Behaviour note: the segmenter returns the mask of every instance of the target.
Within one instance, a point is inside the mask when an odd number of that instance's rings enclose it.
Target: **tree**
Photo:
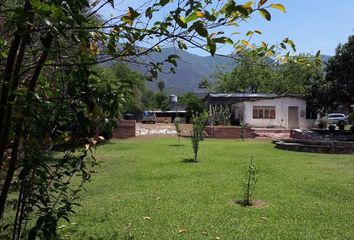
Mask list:
[[[169,100],[167,95],[163,92],[158,92],[160,93],[156,93],[155,98],[155,102],[157,109],[161,110],[163,111],[168,110],[169,106]]]
[[[191,92],[183,94],[179,98],[179,102],[186,105],[186,112],[187,116],[191,117],[194,115],[198,115],[204,111],[203,101],[196,96],[196,95]]]
[[[181,0],[176,3],[168,0],[146,1],[144,7],[120,9],[123,14],[102,20],[96,13],[106,5],[114,5],[114,0],[96,1],[83,0],[77,1],[47,0],[22,0],[12,1],[6,0],[0,2],[0,62],[2,67],[0,81],[0,175],[5,177],[1,183],[0,216],[2,221],[9,193],[13,182],[19,182],[18,199],[12,225],[13,239],[29,238],[34,240],[39,234],[48,239],[57,238],[57,224],[60,219],[67,220],[83,183],[90,179],[91,168],[96,163],[90,153],[100,136],[73,138],[81,136],[82,132],[89,133],[99,123],[104,124],[107,116],[98,96],[104,93],[102,86],[94,79],[95,73],[91,66],[115,60],[134,62],[150,66],[150,78],[156,78],[164,63],[170,63],[176,66],[177,55],[172,55],[158,63],[148,62],[137,62],[136,57],[159,51],[165,42],[184,50],[191,46],[197,47],[215,56],[218,44],[230,44],[239,47],[248,44],[244,41],[235,42],[219,30],[223,26],[235,26],[235,23],[248,18],[257,10],[265,19],[270,20],[270,14],[267,9],[272,8],[286,11],[281,4],[269,4],[262,0],[255,5],[249,3],[238,5],[233,1],[215,6],[211,1],[191,1]],[[63,151],[62,158],[47,160],[52,150],[60,147]],[[72,188],[70,180],[76,176],[83,179],[78,188]],[[108,89],[110,97],[120,96],[120,87],[113,89]],[[156,18],[156,12],[167,12],[165,19]],[[125,97],[113,102],[123,106],[125,101]]]
[[[207,80],[209,79],[205,78],[198,84],[198,88],[203,89],[207,89],[209,90],[211,86],[211,83]]]
[[[292,94],[308,94],[312,91],[311,86],[317,85],[323,77],[323,72],[317,60],[318,56],[312,56],[308,54],[302,54],[287,58],[287,61],[283,62],[276,61],[273,57],[260,56],[252,51],[244,51],[239,57],[237,61],[238,65],[230,72],[216,74],[216,82],[214,87],[214,91],[227,92],[258,93]]]
[[[161,81],[158,82],[158,88],[161,93],[164,91],[165,87],[165,82],[161,80]]]
[[[351,111],[351,106],[354,102],[354,39],[354,35],[348,37],[348,42],[344,44],[339,44],[336,50],[335,56],[330,59],[325,70],[326,72],[326,76],[325,78],[327,87],[325,93],[328,96],[327,103],[334,107],[340,105],[344,105]]]
[[[273,59],[267,56],[260,56],[252,50],[246,50],[241,53],[236,61],[237,65],[231,72],[217,74],[216,78],[216,82],[214,88],[217,91],[224,92],[263,93],[272,92],[274,87],[273,85],[277,82],[280,77],[276,70],[275,71],[276,66]]]

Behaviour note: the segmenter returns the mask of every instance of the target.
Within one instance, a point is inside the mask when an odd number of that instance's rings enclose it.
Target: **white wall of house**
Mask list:
[[[257,127],[267,127],[271,126],[276,127],[291,128],[288,117],[289,117],[289,107],[298,107],[298,113],[297,111],[298,121],[298,128],[303,129],[307,129],[313,127],[314,123],[314,120],[306,119],[306,101],[302,99],[286,97],[281,97],[282,98],[256,100],[256,101],[244,102],[238,105],[242,111],[243,118],[245,123]],[[275,106],[275,119],[253,119],[253,110],[254,106],[270,107]]]

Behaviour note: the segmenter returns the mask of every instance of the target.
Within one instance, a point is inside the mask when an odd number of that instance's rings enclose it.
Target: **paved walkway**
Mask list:
[[[136,136],[157,135],[176,135],[175,125],[171,124],[160,123],[152,124],[147,124],[137,123],[136,132]],[[269,138],[274,139],[289,138],[290,134],[290,131],[285,129],[275,129],[258,128],[254,129],[257,135],[256,139],[257,138]],[[192,125],[190,124],[181,124],[182,130],[181,136],[190,136],[192,129]]]
[[[137,123],[136,130],[136,136],[155,135],[175,135],[177,134],[175,128],[176,127],[172,124],[159,123],[153,124],[147,124]],[[192,128],[191,124],[181,124],[182,130],[181,136],[182,135],[190,135],[190,130],[191,132]]]

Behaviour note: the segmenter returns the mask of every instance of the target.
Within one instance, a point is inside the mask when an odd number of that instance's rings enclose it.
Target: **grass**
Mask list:
[[[60,231],[64,239],[231,239],[350,239],[354,239],[354,155],[330,155],[290,152],[275,149],[269,141],[206,140],[200,143],[199,163],[192,163],[188,160],[194,157],[190,139],[181,139],[181,147],[175,146],[178,138],[139,138],[128,140],[114,141],[98,147],[96,155],[102,162],[102,166],[97,168],[98,173],[87,187],[87,191],[81,200],[82,207],[77,209],[77,214],[72,216],[71,223],[63,222]],[[244,176],[252,153],[258,170],[254,199],[263,201],[266,205],[261,208],[247,208],[232,203],[243,196],[241,180]]]

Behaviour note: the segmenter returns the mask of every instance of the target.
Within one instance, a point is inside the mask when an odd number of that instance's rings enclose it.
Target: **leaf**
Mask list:
[[[185,233],[189,230],[185,229],[181,229],[180,228],[179,233]]]
[[[197,20],[199,18],[201,18],[205,16],[204,13],[200,12],[202,11],[196,10],[195,12],[189,15],[186,19],[187,24],[189,22],[191,22]]]
[[[259,30],[255,30],[254,32],[260,35],[263,33]]]
[[[140,17],[140,14],[132,8],[130,6],[129,9],[128,17],[132,19],[132,20],[138,17],[139,15]]]
[[[206,29],[201,21],[198,21],[194,23],[193,26],[193,27],[198,34],[203,37],[208,37],[209,34],[208,33],[207,29]]]
[[[258,4],[258,8],[259,8],[265,4],[268,0],[260,0]]]
[[[270,21],[271,19],[271,14],[265,9],[260,9],[259,12],[263,18],[264,17],[266,20]]]
[[[164,6],[170,2],[170,0],[160,0],[160,5],[163,6]]]
[[[277,9],[283,12],[284,13],[286,13],[286,8],[281,4],[270,4],[270,8],[271,7],[275,9]]]
[[[207,44],[207,48],[213,57],[215,55],[216,49],[216,43],[212,41],[209,39],[208,38]]]
[[[198,10],[196,10],[195,13],[199,18],[201,18],[205,16],[206,15],[202,12]]]
[[[319,50],[316,54],[315,56],[316,58],[320,57],[321,51]]]
[[[154,50],[157,52],[161,52],[161,48],[158,46],[154,46]]]
[[[177,16],[176,18],[175,16],[176,23],[182,28],[187,28],[187,23],[186,19],[182,16]]]
[[[247,40],[243,40],[241,41],[243,45],[248,46],[250,46],[250,44]]]
[[[235,5],[235,10],[241,13],[242,15],[247,16],[249,15],[249,12],[247,8],[242,5],[237,5],[236,7]]]
[[[246,34],[246,36],[250,37],[255,33],[252,31],[248,31]]]
[[[195,12],[191,14],[186,18],[186,22],[188,23],[189,22],[196,21],[194,20],[198,19],[198,17],[196,13]]]

